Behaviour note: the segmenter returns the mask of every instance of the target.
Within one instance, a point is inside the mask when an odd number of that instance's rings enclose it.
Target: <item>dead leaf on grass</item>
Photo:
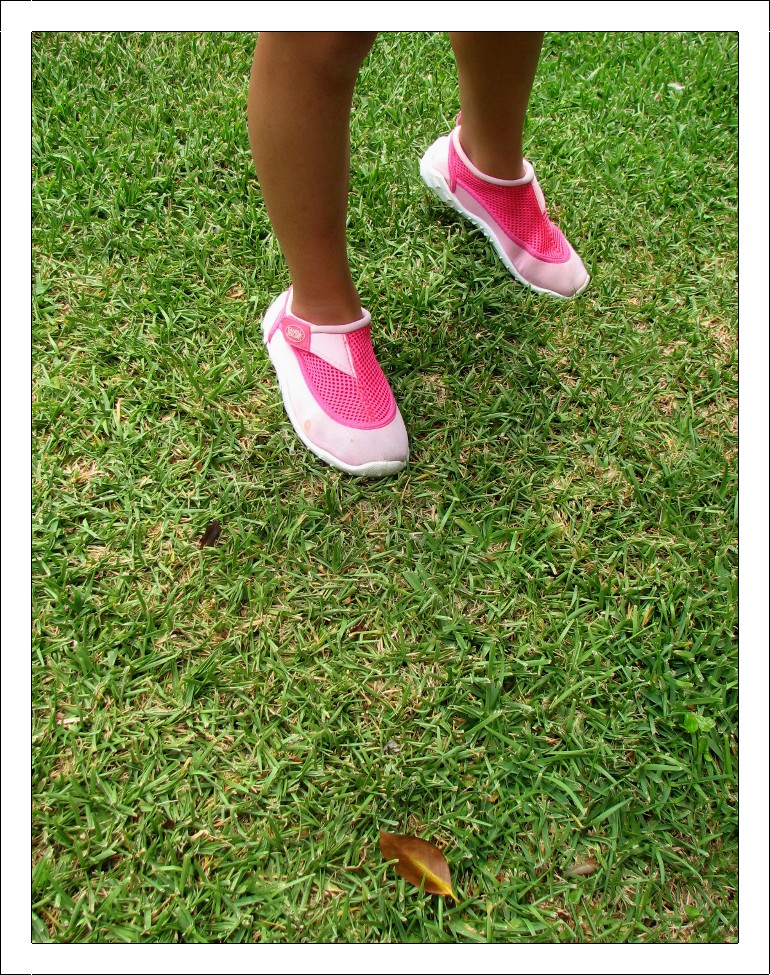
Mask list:
[[[208,524],[204,533],[200,540],[200,547],[213,546],[215,545],[221,533],[221,526],[218,521],[214,520]]]
[[[396,872],[414,886],[423,888],[428,893],[450,896],[457,904],[458,900],[453,891],[448,864],[442,852],[430,842],[411,836],[400,834],[391,834],[382,830],[379,840],[380,849],[384,859],[397,861],[394,865]]]

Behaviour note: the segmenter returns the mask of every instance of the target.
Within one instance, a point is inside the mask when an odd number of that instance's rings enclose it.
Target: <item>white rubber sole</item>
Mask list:
[[[263,319],[262,326],[262,338],[277,377],[285,410],[295,432],[305,447],[320,459],[329,465],[350,475],[365,478],[376,478],[396,474],[406,467],[408,457],[402,461],[374,461],[366,464],[355,466],[346,463],[309,440],[304,432],[292,406],[291,400],[284,388],[281,369],[273,348],[268,340],[269,333],[282,308],[284,299],[282,294],[270,305]],[[282,342],[282,336],[276,333],[272,342]]]
[[[441,140],[439,139],[429,147],[422,157],[420,163],[420,174],[426,186],[444,202],[475,225],[487,238],[492,244],[498,256],[515,279],[524,286],[539,294],[545,294],[564,300],[569,300],[582,294],[590,282],[590,275],[583,284],[573,295],[566,295],[536,286],[522,277],[502,247],[495,233],[481,218],[465,209],[452,193],[442,173],[433,166],[432,155]]]

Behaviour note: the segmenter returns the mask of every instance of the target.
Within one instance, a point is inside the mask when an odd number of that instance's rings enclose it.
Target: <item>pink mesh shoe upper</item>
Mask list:
[[[387,380],[376,358],[371,344],[370,327],[366,326],[340,337],[346,344],[355,376],[348,375],[311,352],[294,348],[307,384],[317,401],[334,420],[345,425],[358,428],[375,428],[389,423],[396,414],[396,403]]]
[[[480,178],[467,167],[456,151],[453,141],[450,138],[448,164],[452,188],[458,183],[479,202],[513,241],[539,259],[556,263],[568,260],[570,256],[569,245],[558,227],[541,210],[532,181],[521,185],[506,186],[492,183]]]

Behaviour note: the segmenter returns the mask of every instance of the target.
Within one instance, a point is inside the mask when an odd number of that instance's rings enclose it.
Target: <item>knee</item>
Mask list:
[[[312,71],[322,81],[345,83],[354,83],[361,65],[372,46],[377,32],[272,32],[261,34],[257,44],[270,44],[275,54],[295,62],[305,70]]]

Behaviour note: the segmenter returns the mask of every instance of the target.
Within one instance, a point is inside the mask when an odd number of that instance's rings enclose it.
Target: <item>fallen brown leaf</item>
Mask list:
[[[448,864],[442,852],[430,842],[411,836],[400,834],[391,834],[382,830],[379,839],[380,850],[385,860],[395,860],[394,868],[398,874],[416,887],[422,887],[428,893],[450,896],[457,904],[458,900],[453,891]]]
[[[214,520],[208,524],[199,544],[201,548],[215,545],[221,533],[221,526],[218,521]]]

